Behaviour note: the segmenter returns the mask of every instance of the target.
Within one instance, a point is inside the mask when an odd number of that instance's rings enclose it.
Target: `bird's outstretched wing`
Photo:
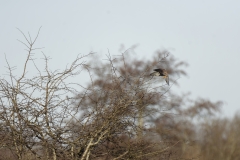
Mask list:
[[[161,74],[163,74],[164,70],[162,69],[154,69],[154,71],[159,72]]]
[[[149,75],[151,76],[160,76],[160,73],[158,72],[154,72]]]

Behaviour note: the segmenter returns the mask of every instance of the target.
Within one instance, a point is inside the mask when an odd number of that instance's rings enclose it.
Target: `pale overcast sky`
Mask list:
[[[56,0],[48,1],[44,0],[38,1],[27,0],[15,1],[10,1],[0,0],[0,17],[1,21],[0,30],[0,71],[1,75],[5,73],[5,69],[6,63],[4,57],[4,52],[12,65],[17,66],[21,66],[26,56],[23,45],[19,43],[16,39],[24,40],[17,28],[21,29],[25,34],[29,31],[32,36],[36,34],[40,26],[42,26],[41,32],[37,44],[38,47],[44,47],[43,52],[52,58],[52,64],[55,69],[70,62],[80,53],[86,54],[92,51],[102,54],[106,54],[108,49],[113,54],[118,54],[120,45],[124,44],[126,48],[139,43],[139,46],[136,51],[140,55],[145,56],[152,55],[157,49],[167,49],[177,58],[188,62],[189,66],[187,70],[189,76],[179,79],[180,87],[174,86],[172,87],[180,92],[190,91],[193,97],[200,97],[207,98],[213,101],[221,100],[225,102],[223,109],[223,114],[227,116],[232,116],[240,107],[239,101],[240,97],[240,74],[240,1],[236,0],[128,0],[114,1],[110,0],[92,1],[86,1],[74,0],[70,1]]]

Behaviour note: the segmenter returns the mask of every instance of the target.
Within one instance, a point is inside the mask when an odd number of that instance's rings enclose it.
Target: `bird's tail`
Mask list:
[[[166,83],[169,85],[169,77],[167,75],[165,78]]]

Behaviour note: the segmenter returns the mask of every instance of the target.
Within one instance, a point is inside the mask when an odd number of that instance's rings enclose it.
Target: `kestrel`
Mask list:
[[[161,68],[157,69],[154,69],[155,72],[151,73],[150,76],[163,76],[163,77],[168,85],[169,85],[169,77],[167,71],[164,69],[159,69]]]

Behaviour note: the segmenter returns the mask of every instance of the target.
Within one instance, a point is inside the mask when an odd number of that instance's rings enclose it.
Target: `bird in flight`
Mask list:
[[[161,68],[157,69],[154,69],[155,72],[151,73],[150,76],[163,76],[163,77],[168,85],[169,85],[169,77],[167,71],[164,69],[159,69]]]

